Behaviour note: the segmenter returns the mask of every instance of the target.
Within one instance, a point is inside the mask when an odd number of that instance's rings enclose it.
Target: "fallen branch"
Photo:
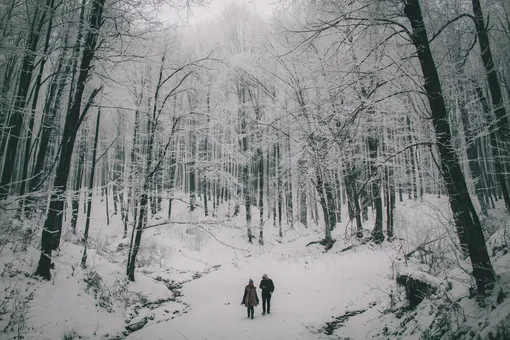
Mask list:
[[[313,241],[307,244],[306,247],[313,244],[320,244],[324,246],[325,246],[325,251],[327,251],[333,247],[333,244],[337,241],[333,239],[328,240],[324,239],[323,240],[317,241]]]
[[[346,247],[341,250],[340,251],[340,252],[344,252],[354,248],[356,247],[353,245],[349,245],[351,246]]]
[[[446,236],[442,236],[442,237],[426,242],[418,246],[417,248],[410,252],[404,255],[406,259],[407,259],[415,253],[419,251],[423,251],[427,253],[432,253],[432,251],[426,250],[424,247],[427,245],[443,239],[447,237]]]

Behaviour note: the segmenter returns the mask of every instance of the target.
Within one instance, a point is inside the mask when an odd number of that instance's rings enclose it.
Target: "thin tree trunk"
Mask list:
[[[100,120],[101,110],[99,109],[98,111],[95,130],[95,134],[93,147],[91,167],[89,178],[88,189],[88,196],[86,222],[85,226],[83,239],[84,247],[81,260],[81,267],[86,269],[87,252],[88,242],[88,238],[90,223],[90,218],[92,205],[93,191],[94,186],[93,186],[96,161],[97,148],[99,132]]]
[[[487,207],[484,196],[484,189],[482,185],[481,175],[481,171],[478,159],[479,157],[472,130],[465,101],[463,97],[465,93],[462,93],[462,86],[460,86],[459,101],[459,106],[465,139],[467,147],[467,151],[468,163],[472,179],[474,183],[475,192],[481,208],[482,215],[487,216],[488,214]]]
[[[81,190],[83,181],[83,172],[85,157],[86,144],[86,140],[88,129],[85,129],[80,139],[78,146],[78,157],[76,167],[74,182],[73,195],[71,205],[72,212],[71,223],[71,227],[73,234],[76,234],[76,228],[79,211],[79,203],[81,194]]]
[[[242,167],[242,174],[243,192],[245,208],[245,213],[247,229],[247,234],[249,242],[252,243],[253,235],[251,225],[251,199],[249,173],[250,162],[246,158]],[[244,107],[246,101],[245,96],[245,91],[246,91],[244,82],[240,85],[239,94],[239,101],[240,107],[239,111],[240,127],[240,132],[242,136],[241,143],[241,148],[244,156],[248,159],[248,148],[247,125],[246,109]]]
[[[381,244],[384,240],[384,236],[382,228],[383,220],[382,204],[380,188],[381,183],[380,174],[376,163],[378,147],[379,141],[377,137],[369,136],[367,141],[369,150],[370,168],[372,195],[372,199],[375,210],[376,216],[375,223],[374,227],[372,231],[372,236],[376,244]],[[372,134],[376,133],[373,130]]]
[[[257,149],[258,167],[259,189],[259,199],[258,203],[260,220],[259,245],[264,245],[263,235],[264,217],[264,160],[262,151],[260,147]]]

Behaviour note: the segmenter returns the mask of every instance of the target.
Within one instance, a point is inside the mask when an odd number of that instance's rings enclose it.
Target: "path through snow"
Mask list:
[[[272,252],[250,257],[243,257],[236,263],[222,266],[219,270],[184,285],[183,290],[183,300],[189,303],[191,308],[188,313],[169,321],[150,325],[143,329],[130,335],[128,340],[145,339],[202,339],[220,339],[224,340],[251,339],[261,340],[266,339],[308,339],[329,338],[317,331],[327,322],[347,311],[365,309],[372,303],[383,302],[394,283],[389,277],[391,261],[384,251],[370,249],[366,245],[361,249],[340,253],[331,252],[324,254],[319,246],[305,247],[307,240],[301,240],[277,248]],[[244,287],[251,277],[257,286],[265,272],[274,280],[276,288],[272,300],[271,315],[261,316],[261,305],[255,308],[255,320],[247,319],[246,308],[240,305]],[[367,331],[362,324],[375,315],[367,312],[367,316],[345,326],[335,332],[343,338],[364,339]]]

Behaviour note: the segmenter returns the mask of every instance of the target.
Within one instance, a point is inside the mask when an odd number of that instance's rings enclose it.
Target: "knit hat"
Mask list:
[[[262,277],[265,279],[268,279],[267,273],[266,275],[265,273]]]
[[[251,279],[249,279],[249,284],[253,284],[253,280]]]

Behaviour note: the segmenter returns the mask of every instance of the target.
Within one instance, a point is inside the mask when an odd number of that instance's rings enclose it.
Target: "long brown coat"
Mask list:
[[[244,296],[243,294],[242,305],[243,303],[246,307],[257,306],[259,303],[259,301],[256,290],[256,287],[252,285],[248,285],[245,287]]]

